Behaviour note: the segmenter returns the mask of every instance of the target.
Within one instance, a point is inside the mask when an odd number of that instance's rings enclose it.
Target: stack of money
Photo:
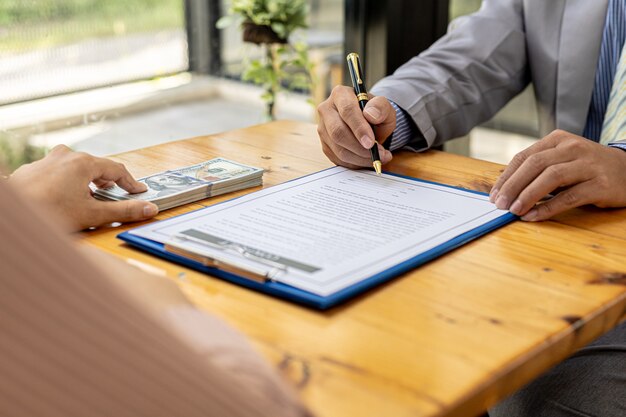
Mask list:
[[[245,165],[222,158],[216,158],[199,164],[166,171],[137,180],[146,184],[148,189],[145,193],[131,194],[116,185],[105,189],[99,189],[92,185],[95,198],[113,200],[123,200],[132,199],[149,201],[157,205],[161,211],[214,196],[255,186],[262,185],[263,169]]]

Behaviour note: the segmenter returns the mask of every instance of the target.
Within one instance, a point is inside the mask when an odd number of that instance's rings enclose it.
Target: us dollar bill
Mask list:
[[[162,209],[170,208],[209,197],[250,187],[260,185],[262,181],[263,169],[228,160],[220,157],[194,165],[166,171],[138,179],[147,186],[147,192],[131,194],[117,185],[104,189],[98,189],[92,183],[92,190],[96,198],[114,200],[125,200],[129,199],[150,201],[156,204]]]
[[[166,172],[173,172],[204,181],[213,182],[213,183],[230,179],[241,178],[245,178],[252,174],[257,174],[263,171],[259,168],[245,165],[222,158],[216,158],[211,160],[198,164],[173,170]]]
[[[118,199],[130,199],[151,201],[167,197],[171,198],[196,190],[206,189],[211,183],[177,173],[167,171],[147,177],[138,179],[138,182],[144,183],[147,187],[147,191],[142,193],[132,194],[116,185],[109,188],[96,190],[97,194]]]

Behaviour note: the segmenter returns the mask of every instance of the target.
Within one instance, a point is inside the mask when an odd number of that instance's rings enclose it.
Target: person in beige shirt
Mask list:
[[[146,274],[112,257],[76,244],[67,232],[117,221],[144,220],[156,214],[156,206],[142,202],[100,202],[91,197],[89,182],[104,187],[114,182],[132,193],[144,190],[123,166],[109,160],[72,152],[64,147],[57,147],[45,159],[18,169],[9,180],[0,180],[0,407],[0,416],[15,417],[27,416],[72,417],[111,416],[121,417],[196,416],[310,416],[288,384],[249,346],[241,335],[217,319],[194,309],[172,281]]]

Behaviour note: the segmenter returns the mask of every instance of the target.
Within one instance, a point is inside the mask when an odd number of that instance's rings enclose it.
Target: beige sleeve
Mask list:
[[[254,354],[242,337],[219,321],[183,304],[157,312],[144,306],[111,279],[89,258],[75,248],[73,243],[5,183],[0,182],[0,342],[0,416],[94,417],[99,416],[133,417],[184,416],[299,416],[307,414],[296,398],[267,364]]]

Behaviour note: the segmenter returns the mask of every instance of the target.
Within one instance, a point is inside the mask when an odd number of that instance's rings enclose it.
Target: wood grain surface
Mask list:
[[[367,416],[470,416],[479,414],[617,324],[626,312],[626,210],[604,210],[585,208],[571,211],[544,223],[515,222],[327,312],[319,312],[246,289],[136,251],[114,237],[138,223],[81,233],[80,240],[121,257],[152,265],[179,282],[186,294],[202,309],[218,315],[245,334],[298,387],[305,402],[320,417]],[[239,130],[165,144],[119,155],[113,158],[125,164],[135,176],[142,176],[220,156],[264,168],[264,188],[332,166],[322,154],[314,125],[282,121]],[[398,153],[385,170],[466,188],[488,192],[504,166],[431,150],[423,154]],[[166,211],[156,218],[164,219],[259,189],[255,188]]]

